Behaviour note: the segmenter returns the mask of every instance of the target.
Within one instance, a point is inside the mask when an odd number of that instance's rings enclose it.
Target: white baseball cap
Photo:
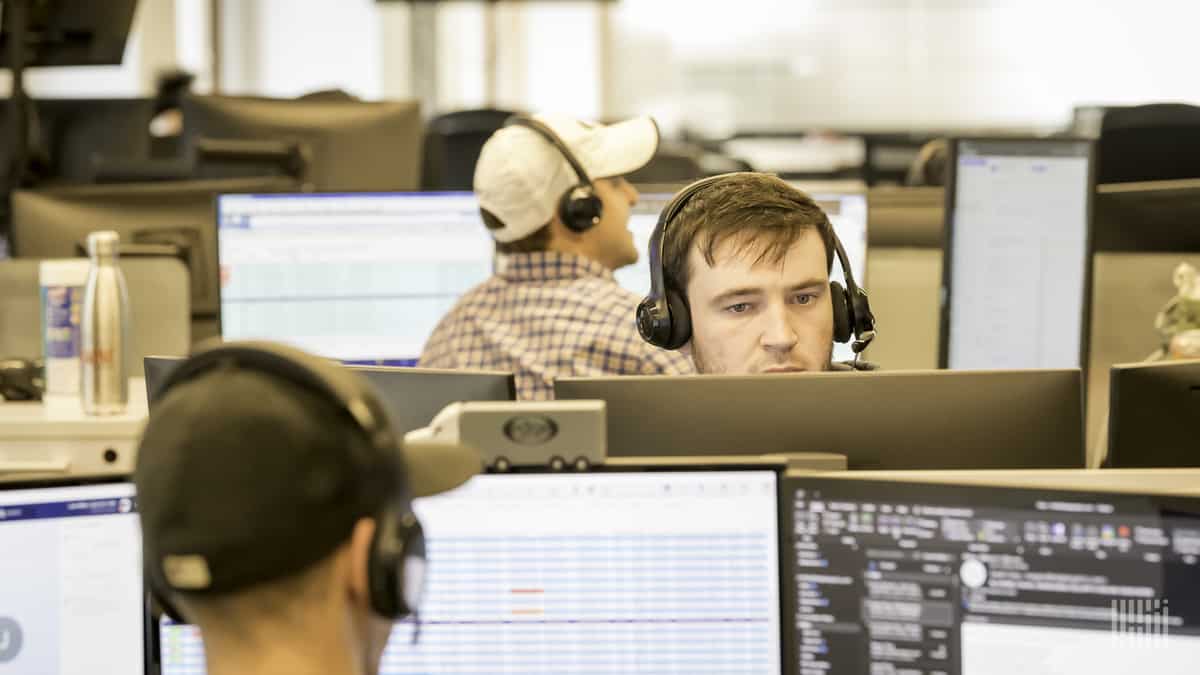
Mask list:
[[[489,231],[498,242],[511,242],[525,238],[548,223],[556,211],[563,195],[581,181],[559,150],[534,130],[522,126],[510,125],[495,132],[483,146],[474,172],[474,188],[479,204],[503,223],[505,228]],[[588,124],[566,116],[538,115],[533,118],[548,126],[572,152],[591,179],[612,178],[633,172],[648,163],[657,150],[659,138],[656,122],[650,117],[638,117],[607,126]]]

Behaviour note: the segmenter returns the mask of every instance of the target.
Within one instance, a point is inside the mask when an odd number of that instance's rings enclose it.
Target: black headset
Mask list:
[[[568,229],[575,232],[585,232],[600,222],[602,214],[602,201],[595,193],[593,182],[581,164],[566,144],[549,126],[533,118],[519,115],[508,118],[504,126],[519,126],[532,130],[556,148],[575,173],[578,182],[564,193],[560,199],[558,207],[559,218]]]
[[[422,527],[412,510],[406,483],[400,442],[390,427],[385,408],[369,385],[355,374],[335,364],[286,346],[259,342],[236,342],[219,345],[197,353],[173,369],[151,396],[152,402],[160,400],[173,388],[211,369],[231,367],[273,375],[317,394],[339,410],[351,426],[366,439],[371,457],[360,457],[360,466],[370,467],[372,472],[391,472],[398,482],[384,498],[380,512],[376,514],[376,529],[371,543],[368,565],[369,601],[374,612],[385,619],[399,619],[416,612],[423,589],[424,575],[409,566],[425,564],[425,545]],[[168,599],[171,588],[160,565],[147,563],[147,579],[152,598],[170,618],[180,623],[184,619]]]
[[[638,331],[644,340],[660,348],[674,350],[684,346],[691,338],[690,309],[682,289],[667,288],[663,263],[664,232],[673,220],[697,193],[727,178],[746,175],[745,171],[708,177],[692,183],[677,193],[661,212],[649,243],[648,254],[651,277],[651,289],[635,311]],[[856,284],[846,252],[831,225],[827,221],[837,257],[846,282],[845,288],[835,280],[830,282],[835,341],[841,343],[851,342],[855,354],[861,353],[875,337],[875,320],[870,308],[866,292]]]

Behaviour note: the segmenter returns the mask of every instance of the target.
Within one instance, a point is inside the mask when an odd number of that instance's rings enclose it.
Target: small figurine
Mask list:
[[[1155,319],[1155,328],[1161,336],[1162,346],[1155,356],[1159,358],[1177,359],[1182,358],[1200,358],[1200,281],[1196,268],[1187,263],[1181,263],[1173,272],[1173,281],[1178,291],[1177,295],[1169,300]]]

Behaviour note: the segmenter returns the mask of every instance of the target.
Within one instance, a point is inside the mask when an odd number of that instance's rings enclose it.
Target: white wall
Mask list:
[[[223,0],[221,89],[226,93],[290,97],[320,88],[342,88],[364,98],[401,98],[413,95],[411,37],[413,9],[405,3],[377,3],[373,0]],[[436,63],[418,65],[436,71],[436,96],[430,113],[488,106],[554,110],[595,118],[600,112],[600,28],[598,7],[590,3],[551,3],[499,2],[494,7],[494,43],[489,43],[487,8],[480,2],[440,3],[436,9]]]
[[[1200,21],[1200,4],[1163,0],[740,0],[735,3],[686,0],[625,0],[614,4],[587,2],[499,2],[494,5],[495,42],[488,45],[484,2],[437,3],[436,63],[412,64],[412,6],[406,2],[378,3],[373,0],[221,0],[221,82],[225,92],[288,96],[336,86],[368,99],[413,96],[414,72],[426,67],[437,90],[428,113],[488,105],[566,112],[589,118],[655,113],[668,131],[683,123],[708,129],[836,127],[867,128],[1061,125],[1076,103],[1127,103],[1151,100],[1200,101],[1200,78],[1194,77],[1194,32]],[[131,96],[152,94],[157,73],[178,66],[196,72],[201,92],[213,81],[207,0],[141,0],[123,66],[31,71],[29,90],[39,96]],[[7,74],[0,72],[0,93],[7,91]]]
[[[223,0],[221,93],[293,97],[316,90],[339,88],[366,99],[379,99],[383,93],[381,33],[382,22],[379,8],[374,0]]]
[[[794,129],[812,125],[869,128],[1024,125],[1049,126],[1065,123],[1075,103],[1124,103],[1151,100],[1200,100],[1200,78],[1194,77],[1194,32],[1200,20],[1200,5],[1170,0],[744,0],[735,3],[695,3],[680,0],[624,0],[613,12],[615,43],[609,64],[609,115],[657,112],[669,123]]]
[[[513,107],[522,107],[531,111],[550,111],[570,114],[594,120],[602,115],[601,102],[602,88],[601,77],[601,9],[598,4],[577,2],[527,3],[521,9],[519,20],[522,32],[519,40],[507,39],[505,33],[500,35],[501,42],[515,53],[512,66],[519,76],[513,78],[513,85],[506,92]]]
[[[437,7],[437,98],[435,105],[438,112],[486,106],[486,62],[484,10],[481,3],[446,3]],[[395,39],[399,36],[389,36]]]
[[[381,97],[387,99],[398,99],[412,97],[416,84],[412,76],[412,46],[409,39],[413,19],[411,6],[406,1],[377,5],[376,13],[379,23],[381,65],[380,63]]]
[[[192,85],[195,91],[208,92],[212,90],[214,76],[212,57],[213,52],[210,4],[208,0],[174,0],[175,8],[175,62],[179,68],[196,75]]]
[[[524,110],[562,112],[593,119],[601,115],[601,11],[597,4],[584,2],[499,2],[494,5],[494,43],[489,47],[487,9],[481,2],[439,4],[438,31],[438,87],[437,112],[489,106]]]

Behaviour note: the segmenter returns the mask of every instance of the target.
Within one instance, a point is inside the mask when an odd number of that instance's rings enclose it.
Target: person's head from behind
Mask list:
[[[638,192],[623,176],[648,164],[658,147],[658,130],[652,119],[643,117],[608,126],[590,125],[566,117],[538,115],[527,124],[511,122],[497,132],[483,145],[475,170],[474,185],[485,224],[496,243],[497,252],[506,254],[556,251],[581,255],[613,270],[638,262],[638,253],[628,226],[632,206],[637,203]],[[586,176],[580,176],[567,157],[573,157]],[[550,135],[562,142],[566,152],[556,146]]]
[[[947,177],[949,153],[949,140],[944,138],[936,138],[924,144],[910,165],[905,181],[906,185],[913,186],[945,186]]]
[[[833,228],[827,216],[810,197],[773,175],[745,172],[723,176],[695,192],[666,227],[663,237],[662,265],[665,285],[685,300],[690,315],[691,335],[683,349],[691,355],[699,372],[736,374],[826,370],[830,364],[834,333],[833,301],[829,276],[835,252]]]
[[[299,673],[309,667],[335,673],[375,673],[393,622],[416,604],[424,551],[419,525],[411,514],[405,465],[387,427],[386,413],[359,376],[299,352],[275,346],[236,344],[217,347],[186,360],[171,373],[156,398],[141,444],[135,475],[148,581],[158,597],[201,631],[210,673],[245,671],[267,664]]]

